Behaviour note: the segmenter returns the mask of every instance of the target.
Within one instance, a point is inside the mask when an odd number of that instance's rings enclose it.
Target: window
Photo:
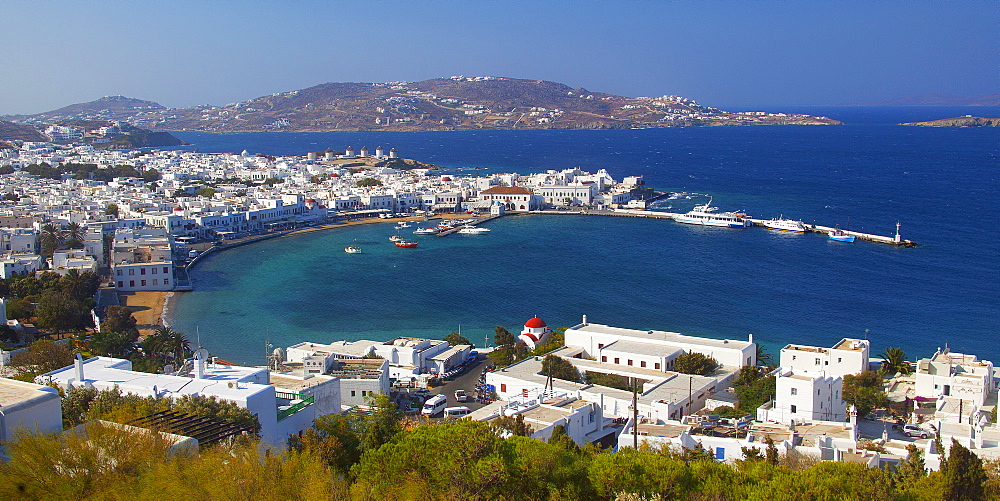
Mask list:
[[[167,278],[163,279],[163,284],[165,285],[169,285],[169,279],[165,279]]]
[[[792,355],[792,360],[795,360],[796,358],[796,356],[794,355]]]
[[[646,366],[646,362],[644,361],[640,361],[640,367],[645,368]]]
[[[791,388],[791,395],[797,395],[798,393],[797,388]]]
[[[661,366],[662,365],[658,362],[654,364],[654,368],[657,370],[660,370]]]
[[[351,391],[351,396],[354,397],[356,396],[356,391],[354,390]]]
[[[168,267],[163,267],[163,272],[164,274],[168,274]]]
[[[157,267],[156,269],[155,267],[151,269],[151,273],[153,274],[157,274]]]
[[[631,366],[633,365],[633,361],[631,359],[627,360],[627,366]]]
[[[790,412],[794,414],[795,413],[797,412],[797,408],[796,405],[791,405],[790,408]]]
[[[123,281],[118,281],[117,284],[118,287],[121,288],[123,287]]]
[[[601,359],[601,361],[606,363],[607,361],[607,356],[602,356]]]
[[[616,364],[620,364],[620,359],[616,357],[615,359],[614,357],[614,363]]]
[[[134,275],[134,271],[136,270],[133,269],[129,269],[128,271],[130,276],[133,276]]]
[[[121,269],[120,269],[116,270],[117,277],[118,276],[122,276],[123,274]]]
[[[816,358],[815,361],[815,365],[821,365],[821,360],[818,358]]]
[[[605,346],[604,343],[599,343],[598,345],[598,349],[602,349]]]
[[[144,268],[141,268],[140,271],[140,275],[146,275],[146,271],[148,271]]]
[[[840,363],[842,362],[842,358],[838,358],[837,362]]]
[[[158,285],[158,281],[160,280],[157,279],[153,279],[153,284],[154,286]]]
[[[505,393],[507,391],[506,384],[501,384],[501,393]]]
[[[134,280],[130,280],[129,283],[129,287],[135,287],[135,282]]]
[[[147,285],[146,280],[141,280],[141,286],[145,286]]]

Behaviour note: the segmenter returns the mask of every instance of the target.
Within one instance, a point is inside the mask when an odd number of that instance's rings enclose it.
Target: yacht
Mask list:
[[[422,235],[427,235],[439,233],[437,232],[440,231],[434,228],[418,228],[412,232],[413,234]]]
[[[712,200],[711,197],[706,204],[695,206],[689,213],[674,215],[674,220],[681,223],[710,226],[714,226],[736,228],[746,228],[751,224],[746,215],[742,213],[726,212],[717,212],[718,208],[711,206]]]
[[[469,234],[476,235],[489,233],[491,231],[487,228],[484,228],[466,225],[457,232],[460,234]]]
[[[800,221],[787,219],[780,217],[781,218],[762,221],[758,224],[770,229],[798,233],[805,233],[807,229],[803,222]]]

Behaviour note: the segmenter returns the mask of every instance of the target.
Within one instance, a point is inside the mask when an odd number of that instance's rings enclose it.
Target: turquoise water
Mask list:
[[[480,345],[497,324],[513,329],[538,314],[552,326],[574,325],[585,313],[592,322],[642,329],[659,329],[715,337],[744,338],[751,333],[774,350],[788,342],[829,345],[846,336],[871,338],[875,349],[901,345],[912,357],[927,356],[943,344],[993,360],[1000,358],[1000,278],[995,261],[1000,255],[990,212],[998,194],[998,131],[987,129],[931,129],[890,126],[895,116],[837,127],[778,127],[578,131],[455,132],[363,135],[359,133],[233,135],[177,134],[203,151],[241,151],[252,140],[251,150],[285,155],[289,144],[396,146],[409,156],[452,168],[474,166],[503,171],[527,172],[580,165],[588,171],[606,167],[614,177],[642,173],[655,188],[690,193],[693,198],[661,202],[684,211],[710,193],[722,210],[745,209],[754,217],[789,216],[812,222],[889,235],[901,219],[904,237],[923,244],[914,250],[869,243],[843,244],[818,235],[790,235],[757,228],[738,230],[693,227],[665,221],[579,216],[513,216],[490,222],[491,234],[483,236],[420,237],[417,249],[399,249],[389,243],[392,225],[378,224],[342,228],[267,241],[208,256],[192,270],[196,290],[179,298],[173,324],[220,357],[242,363],[262,363],[265,340],[278,347],[300,342],[388,338],[405,335],[439,338],[456,329]],[[356,239],[365,254],[349,255],[342,250]]]

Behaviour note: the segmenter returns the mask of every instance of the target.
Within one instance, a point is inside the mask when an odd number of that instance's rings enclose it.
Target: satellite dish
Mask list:
[[[283,349],[279,347],[274,349],[272,354],[276,361],[283,362],[285,359],[285,355]]]
[[[200,360],[205,361],[209,358],[209,352],[205,349],[201,348],[197,350],[196,351],[194,355],[195,358]]]

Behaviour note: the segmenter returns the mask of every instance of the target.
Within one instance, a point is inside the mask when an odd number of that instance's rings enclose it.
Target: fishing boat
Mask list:
[[[403,229],[411,227],[411,225],[406,222],[401,222],[395,226],[395,229]]]
[[[414,229],[413,234],[422,235],[429,235],[438,233],[439,230],[438,230],[434,228],[419,228],[415,230]]]
[[[393,242],[397,242],[406,240],[404,238],[397,234],[389,236],[389,240]]]
[[[836,228],[828,232],[828,235],[831,240],[852,243],[855,241],[855,236],[847,233],[839,228]]]
[[[766,228],[775,230],[799,233],[805,233],[807,230],[806,226],[801,221],[786,219],[783,216],[777,219],[771,219],[758,223]]]
[[[466,234],[477,235],[489,233],[491,231],[487,228],[483,228],[467,225],[457,231],[460,234]]]
[[[681,223],[709,226],[727,227],[734,228],[747,228],[751,223],[745,214],[732,212],[717,212],[718,208],[711,206],[712,198],[705,204],[696,206],[687,213],[674,216],[674,220]]]
[[[400,241],[395,241],[395,245],[398,247],[410,248],[414,248],[418,246],[418,242],[414,241],[402,240],[398,240]]]

